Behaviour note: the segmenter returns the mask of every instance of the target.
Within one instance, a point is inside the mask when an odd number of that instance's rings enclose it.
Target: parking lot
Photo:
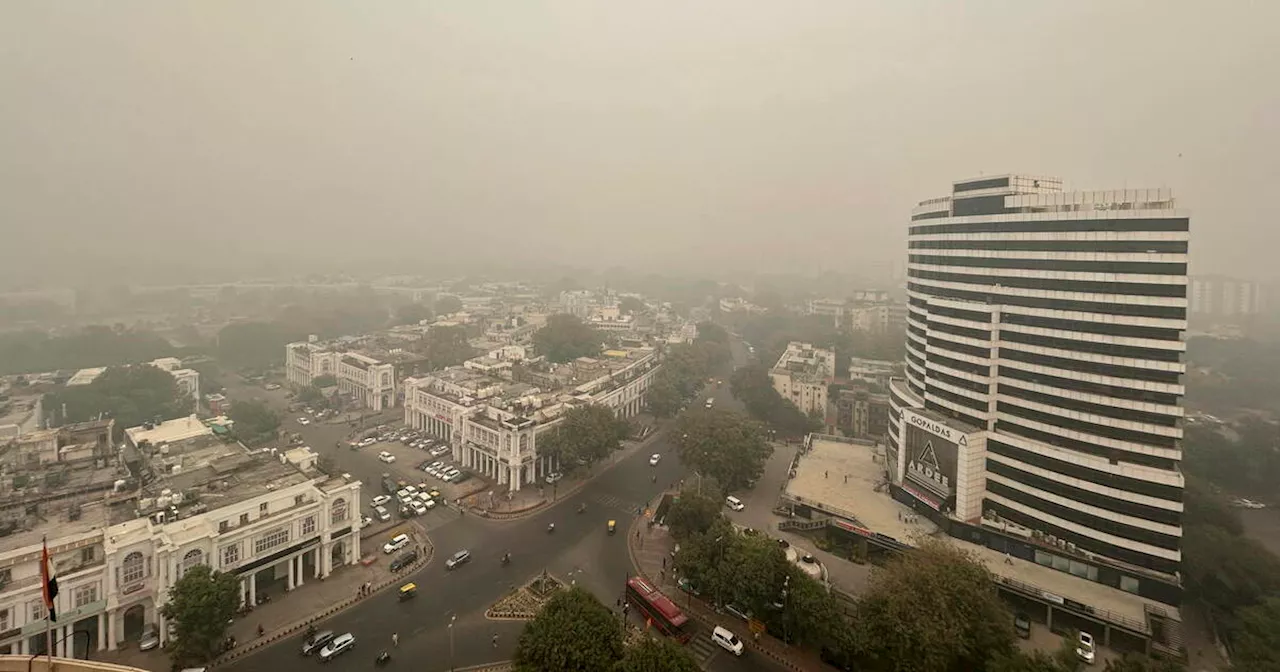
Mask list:
[[[437,440],[422,441],[422,434],[405,431],[402,427],[390,425],[381,430],[375,429],[368,432],[383,440],[365,439],[356,443],[345,442],[344,452],[356,453],[349,458],[373,463],[381,471],[377,479],[365,480],[364,497],[369,506],[376,497],[391,497],[380,502],[392,518],[420,516],[438,507],[446,507],[460,498],[487,487],[487,482],[471,474],[455,462],[448,446]],[[380,474],[387,474],[394,483],[388,488]],[[367,510],[377,517],[376,513],[367,505]]]

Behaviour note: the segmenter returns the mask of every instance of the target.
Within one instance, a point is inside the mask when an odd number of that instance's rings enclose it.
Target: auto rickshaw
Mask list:
[[[616,520],[609,520],[607,524],[607,530],[608,534],[612,535],[616,533]]]
[[[417,585],[413,583],[409,583],[402,586],[399,590],[399,599],[402,601],[410,599],[417,595]]]

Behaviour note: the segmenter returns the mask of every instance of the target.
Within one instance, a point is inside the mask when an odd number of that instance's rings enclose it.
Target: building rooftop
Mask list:
[[[771,373],[779,375],[788,375],[795,379],[817,382],[832,378],[835,374],[835,354],[833,350],[817,348],[807,343],[791,342],[772,368]]]
[[[185,440],[191,438],[211,435],[212,431],[195,414],[186,417],[169,420],[157,424],[148,423],[141,426],[125,429],[126,436],[134,446],[138,446],[141,442],[146,441],[154,446],[163,443],[171,443]]]
[[[196,437],[171,446],[167,454],[155,449],[146,457],[147,475],[138,502],[138,512],[147,515],[176,506],[180,517],[197,514],[248,499],[266,492],[314,480],[323,477],[315,468],[316,454],[306,447],[284,451],[273,449],[250,450],[238,443],[225,443],[213,437]]]
[[[90,368],[81,369],[74,374],[66,383],[67,386],[83,386],[91,383],[107,370],[107,367],[94,367]]]

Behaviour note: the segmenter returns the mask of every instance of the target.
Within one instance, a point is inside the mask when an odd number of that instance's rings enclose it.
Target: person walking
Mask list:
[[[398,637],[398,633],[393,633],[392,636],[393,647],[398,647],[398,643],[399,639]]]
[[[495,650],[498,646],[498,642],[499,636],[496,632],[492,638],[492,645]]]

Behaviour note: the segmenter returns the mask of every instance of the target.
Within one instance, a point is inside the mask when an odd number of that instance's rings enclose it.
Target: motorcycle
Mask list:
[[[386,651],[382,651],[375,660],[375,664],[378,666],[383,666],[389,663],[391,659],[391,655]]]
[[[577,513],[581,514],[585,512],[587,508],[585,504],[583,504],[578,508]]]
[[[511,563],[510,553],[504,555],[501,559],[501,566],[505,566]]]
[[[554,533],[555,529],[555,527],[554,523],[550,523],[548,526],[547,531],[550,535],[550,533]]]

